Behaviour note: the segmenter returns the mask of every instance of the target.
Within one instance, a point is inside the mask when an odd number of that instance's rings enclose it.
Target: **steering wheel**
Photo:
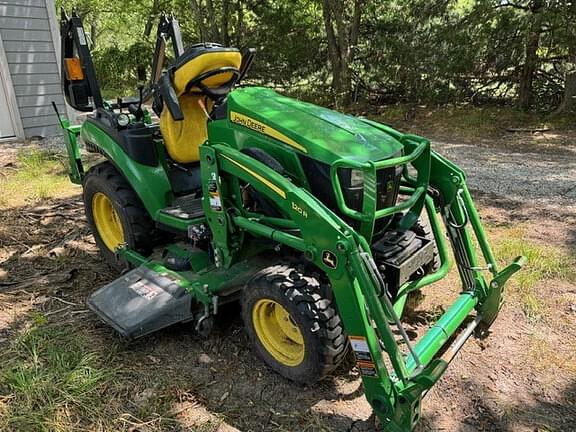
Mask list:
[[[199,94],[205,94],[213,100],[216,101],[227,95],[236,83],[239,77],[239,70],[234,67],[223,67],[218,69],[205,72],[189,82],[186,86],[186,93]],[[230,80],[216,88],[211,88],[204,84],[203,81],[211,77],[223,74],[233,74]],[[202,91],[192,91],[194,87],[198,88]]]

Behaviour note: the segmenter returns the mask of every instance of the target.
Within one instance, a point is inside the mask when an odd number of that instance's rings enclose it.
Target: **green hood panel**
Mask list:
[[[258,87],[248,87],[235,90],[228,96],[228,105],[229,113],[238,113],[270,127],[305,149],[305,153],[312,158],[329,164],[341,158],[351,159],[358,162],[376,161],[398,156],[403,148],[402,144],[389,134],[357,118],[294,99],[282,96],[272,90]]]

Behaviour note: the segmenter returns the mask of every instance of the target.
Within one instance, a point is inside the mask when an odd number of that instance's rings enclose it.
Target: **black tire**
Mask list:
[[[320,283],[314,278],[303,274],[294,268],[286,265],[276,265],[268,268],[256,275],[245,287],[242,298],[242,315],[248,336],[257,353],[269,367],[286,378],[301,384],[311,384],[321,379],[338,367],[347,354],[349,344],[341,320],[331,299],[322,295]],[[282,306],[290,315],[291,321],[299,330],[302,336],[304,348],[303,358],[298,365],[289,366],[277,360],[265,346],[258,335],[253,318],[255,306],[261,301],[270,300]]]
[[[148,255],[153,248],[154,225],[149,215],[138,196],[125,179],[110,162],[102,162],[89,170],[85,177],[83,184],[83,196],[86,216],[88,224],[97,245],[106,262],[112,267],[120,271],[128,268],[127,264],[118,261],[113,250],[106,245],[95,223],[93,206],[94,196],[98,193],[105,195],[111,202],[121,224],[125,244],[130,248],[135,250],[144,255]]]

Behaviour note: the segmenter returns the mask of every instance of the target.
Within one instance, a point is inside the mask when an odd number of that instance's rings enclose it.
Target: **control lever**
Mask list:
[[[134,115],[136,121],[141,121],[144,117],[144,113],[142,109],[143,99],[144,85],[139,83],[138,87],[139,93],[139,102],[137,106],[134,104],[130,104],[128,107],[128,111],[133,115]]]

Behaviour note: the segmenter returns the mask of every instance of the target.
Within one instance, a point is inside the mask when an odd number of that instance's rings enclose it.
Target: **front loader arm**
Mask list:
[[[452,164],[433,152],[431,159],[430,192],[425,195],[425,206],[441,253],[442,265],[438,272],[422,279],[423,283],[409,283],[401,289],[400,297],[440,278],[447,273],[449,262],[438,214],[443,220],[455,250],[456,261],[463,281],[463,290],[455,302],[421,339],[412,347],[398,319],[399,314],[388,298],[385,284],[378,278],[368,242],[306,190],[257,160],[225,145],[208,143],[201,147],[204,194],[212,199],[205,201],[206,216],[212,230],[217,266],[231,266],[243,240],[242,232],[265,238],[299,251],[327,275],[330,281],[339,312],[355,352],[363,380],[367,399],[387,431],[411,431],[419,419],[421,398],[442,375],[447,365],[484,316],[496,317],[493,310],[487,310],[486,300],[490,299],[491,308],[499,308],[502,283],[522,264],[521,259],[500,273],[496,273],[495,263],[465,184],[463,173]],[[275,203],[284,217],[278,218],[249,214],[243,210],[239,193],[239,182],[248,183]],[[495,283],[487,284],[478,265],[466,221],[470,223],[500,290],[495,294]],[[451,338],[475,309],[480,311],[473,322],[440,358],[438,354]],[[409,351],[400,350],[394,326],[404,337]],[[410,194],[409,180],[403,191]]]
[[[383,407],[395,400],[395,390],[385,363],[380,339],[385,338],[388,356],[398,369],[405,368],[401,352],[386,319],[386,314],[377,296],[379,291],[366,277],[366,273],[360,265],[360,250],[366,252],[358,243],[352,229],[306,190],[296,186],[287,179],[260,162],[227,146],[215,144],[201,146],[202,164],[209,159],[218,163],[207,162],[207,170],[203,170],[204,184],[215,178],[223,179],[219,186],[223,192],[230,188],[230,184],[238,179],[248,183],[275,202],[291,222],[300,229],[298,235],[283,231],[277,222],[275,226],[267,222],[267,218],[247,217],[227,207],[223,194],[222,211],[217,211],[209,206],[205,206],[208,221],[226,221],[227,229],[219,222],[211,225],[215,242],[216,253],[229,258],[233,255],[229,245],[235,242],[230,236],[235,225],[254,235],[271,239],[301,252],[328,276],[347,332],[355,337],[366,348],[364,385],[370,401],[375,400],[378,407]],[[384,328],[379,336],[371,324],[371,319],[376,319],[378,327]],[[229,197],[230,203],[235,199]],[[375,309],[375,313],[367,313]]]

